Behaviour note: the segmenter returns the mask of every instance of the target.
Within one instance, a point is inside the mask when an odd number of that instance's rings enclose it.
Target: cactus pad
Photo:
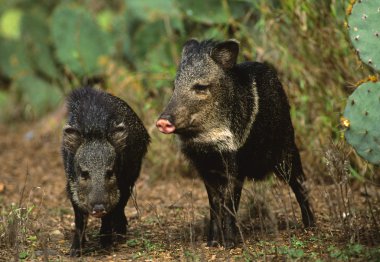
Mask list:
[[[349,34],[352,43],[359,55],[362,61],[373,68],[378,71],[380,70],[380,1],[370,0],[359,0],[349,9],[348,22]]]
[[[101,30],[88,11],[83,8],[67,6],[63,4],[57,7],[53,13],[52,19],[51,30],[53,41],[56,47],[56,53],[57,57],[62,64],[66,65],[69,70],[80,77],[98,75],[101,71],[100,66],[101,58],[110,56],[112,47],[107,34]]]
[[[346,122],[345,138],[355,149],[357,153],[371,163],[380,165],[380,130],[379,126],[380,120],[380,82],[372,83],[374,82],[367,82],[360,85],[352,94],[348,99],[344,114],[344,119]]]
[[[35,72],[37,71],[50,79],[58,79],[60,74],[57,68],[54,60],[53,53],[50,47],[49,28],[46,22],[48,18],[44,12],[40,12],[33,10],[23,15],[21,25],[21,30],[23,41],[22,41],[26,49],[27,47],[30,62]]]
[[[31,73],[33,70],[31,63],[28,57],[28,53],[26,48],[23,44],[12,39],[5,39],[0,37],[0,70],[2,74],[10,78],[16,78],[23,75]]]

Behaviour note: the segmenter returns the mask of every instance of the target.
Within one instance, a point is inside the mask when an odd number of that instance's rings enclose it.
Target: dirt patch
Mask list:
[[[380,190],[379,186],[370,181],[363,182],[342,180],[327,184],[308,179],[312,202],[316,214],[318,227],[311,230],[304,230],[301,225],[298,206],[293,195],[288,187],[274,178],[259,183],[249,182],[245,184],[240,211],[238,215],[240,232],[242,243],[236,248],[229,250],[222,248],[209,248],[205,246],[209,211],[207,195],[202,182],[198,178],[168,177],[164,174],[151,176],[149,168],[145,166],[136,185],[134,198],[130,200],[125,210],[130,225],[126,242],[113,245],[112,250],[101,250],[98,245],[99,220],[91,218],[87,232],[88,241],[81,258],[85,261],[230,261],[270,260],[281,261],[288,259],[301,260],[305,259],[322,260],[340,259],[345,260],[352,258],[375,261],[380,259]],[[65,178],[60,151],[60,137],[58,133],[42,138],[32,133],[27,125],[13,127],[0,127],[0,184],[4,186],[0,192],[0,260],[9,261],[13,259],[48,261],[53,260],[64,261],[69,260],[68,253],[70,247],[73,227],[73,212],[65,192]]]

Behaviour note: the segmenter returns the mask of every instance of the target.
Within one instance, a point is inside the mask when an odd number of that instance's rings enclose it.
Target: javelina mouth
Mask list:
[[[98,218],[100,218],[104,216],[107,212],[105,211],[95,212],[97,211],[93,211],[89,214],[91,214],[91,216]]]
[[[188,128],[178,128],[174,133],[178,135],[183,139],[192,139],[198,136],[201,132],[199,129],[191,127],[186,127]]]

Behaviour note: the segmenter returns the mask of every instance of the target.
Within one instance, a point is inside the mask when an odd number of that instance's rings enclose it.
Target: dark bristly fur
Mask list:
[[[315,225],[314,216],[310,208],[307,193],[303,184],[305,179],[298,150],[294,141],[294,132],[290,117],[288,100],[274,70],[265,64],[253,62],[236,63],[240,45],[234,40],[222,42],[189,40],[185,45],[175,81],[175,87],[173,95],[159,119],[175,127],[175,133],[179,136],[182,151],[191,161],[197,169],[205,184],[209,199],[210,209],[210,230],[208,236],[208,246],[220,244],[230,248],[236,244],[237,229],[235,215],[238,209],[244,178],[261,179],[272,171],[289,184],[294,192],[301,209],[303,223],[307,227]]]
[[[81,255],[81,249],[85,240],[84,233],[86,227],[88,215],[100,210],[101,216],[100,242],[103,248],[112,244],[111,232],[122,236],[126,234],[127,220],[124,213],[124,208],[130,196],[131,191],[140,172],[141,163],[149,143],[149,136],[140,119],[126,103],[120,99],[107,93],[95,89],[91,87],[85,87],[74,90],[67,99],[68,115],[68,120],[63,132],[62,151],[67,182],[67,191],[75,213],[75,232],[70,253],[71,257]]]

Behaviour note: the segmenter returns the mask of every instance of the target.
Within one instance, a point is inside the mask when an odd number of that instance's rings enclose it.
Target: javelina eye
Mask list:
[[[210,86],[208,85],[195,84],[193,87],[193,90],[197,93],[203,94],[206,93]]]
[[[80,175],[82,179],[86,180],[90,178],[89,172],[87,171],[81,171],[81,174]]]

